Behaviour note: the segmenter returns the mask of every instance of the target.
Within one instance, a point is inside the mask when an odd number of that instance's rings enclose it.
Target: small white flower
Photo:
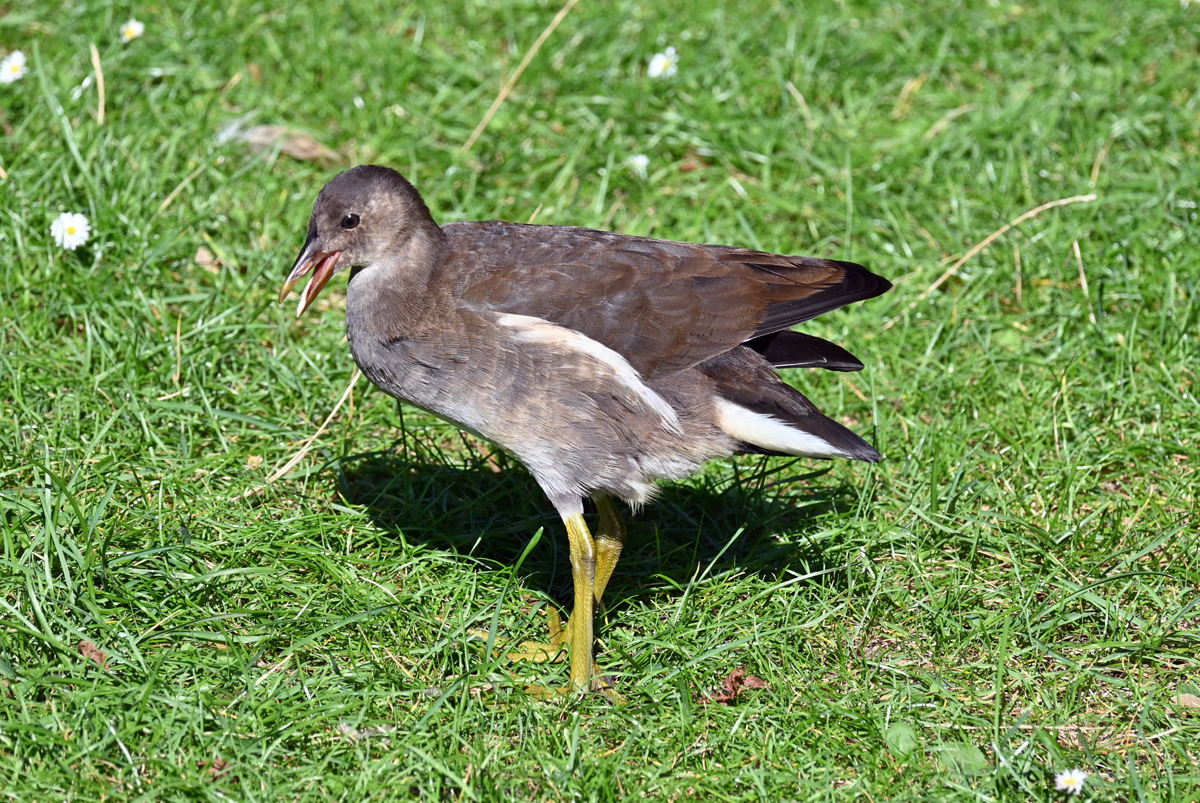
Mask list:
[[[50,230],[53,238],[60,247],[70,250],[74,250],[88,240],[90,233],[90,223],[84,215],[77,213],[62,213],[52,222]]]
[[[1080,795],[1088,774],[1082,770],[1078,769],[1072,769],[1055,775],[1055,790],[1064,791],[1069,794]]]
[[[121,27],[121,34],[124,42],[129,42],[143,35],[145,27],[145,25],[135,19],[131,19]]]
[[[641,179],[647,178],[647,170],[649,163],[649,157],[643,154],[636,154],[628,158],[627,163]]]
[[[650,61],[647,72],[648,76],[653,78],[666,77],[671,77],[675,75],[677,71],[677,57],[676,50],[672,47],[667,47],[665,52],[655,54]]]
[[[0,83],[11,83],[23,77],[28,71],[26,64],[26,58],[22,51],[17,50],[12,52],[0,62]]]

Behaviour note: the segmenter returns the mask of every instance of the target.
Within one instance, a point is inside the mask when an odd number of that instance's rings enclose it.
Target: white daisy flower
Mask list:
[[[667,77],[671,77],[675,75],[677,71],[677,57],[676,50],[672,47],[667,47],[665,52],[655,54],[650,61],[647,72],[648,76],[654,78]]]
[[[143,23],[135,19],[131,19],[121,27],[121,34],[124,42],[129,42],[143,35],[145,27]]]
[[[90,223],[83,214],[66,212],[61,214],[51,223],[50,231],[55,241],[60,247],[70,250],[74,250],[88,240],[90,233]]]
[[[17,50],[12,52],[0,62],[0,83],[11,83],[23,77],[28,71],[26,64],[26,57],[22,51]]]
[[[1072,769],[1055,775],[1055,788],[1059,791],[1064,791],[1068,794],[1080,795],[1088,774],[1080,769]]]
[[[627,158],[627,163],[638,176],[644,180],[647,176],[647,169],[650,161],[647,155],[641,154],[637,154]]]

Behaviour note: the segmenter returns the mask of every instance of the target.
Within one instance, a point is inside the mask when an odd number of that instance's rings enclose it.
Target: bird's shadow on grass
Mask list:
[[[822,520],[853,508],[857,495],[848,485],[820,481],[829,468],[779,459],[741,457],[721,471],[707,471],[691,482],[666,484],[659,496],[635,516],[622,504],[619,508],[628,529],[629,538],[605,597],[609,605],[644,592],[679,593],[697,576],[716,577],[727,573],[754,572],[774,580],[790,569],[821,577],[824,570],[844,564],[844,551],[828,540],[812,537],[824,529]],[[543,590],[569,610],[572,584],[565,526],[530,474],[522,466],[502,453],[468,450],[407,449],[400,445],[392,449],[350,456],[340,461],[341,490],[350,503],[364,508],[375,527],[409,543],[464,554],[501,567],[517,564],[534,534],[544,528],[542,540],[520,564],[520,575],[528,587]],[[816,479],[803,493],[780,498],[780,489]],[[833,572],[818,582],[837,582],[841,572]]]

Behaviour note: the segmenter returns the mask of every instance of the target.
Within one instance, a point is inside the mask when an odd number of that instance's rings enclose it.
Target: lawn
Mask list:
[[[1200,801],[1200,405],[1200,4],[1145,2],[579,2],[550,33],[470,149],[463,147],[561,6],[553,2],[215,4],[16,1],[0,10],[0,54],[22,50],[29,71],[0,90],[0,795],[15,801],[672,800],[1065,800],[1054,775],[1076,767],[1088,773],[1081,800]],[[630,519],[630,540],[598,623],[600,665],[619,676],[620,706],[599,695],[541,700],[524,687],[565,683],[566,664],[509,663],[502,644],[545,636],[547,609],[571,601],[565,531],[532,479],[509,458],[361,382],[335,412],[355,370],[343,335],[344,276],[300,320],[274,297],[302,243],[314,195],[340,169],[360,162],[393,165],[418,185],[439,221],[501,218],[851,259],[896,282],[893,292],[806,324],[867,363],[861,374],[787,371],[788,379],[886,455],[879,465],[750,457],[717,461]],[[279,140],[255,151],[237,132],[277,124],[328,149],[320,159],[292,158]],[[72,252],[55,244],[49,225],[63,211],[87,215],[91,239]],[[767,686],[721,695],[722,681],[741,668]],[[676,49],[676,74],[651,77],[652,57]],[[290,472],[271,480],[329,417],[329,425]],[[120,27],[135,16],[146,28],[125,43]]]

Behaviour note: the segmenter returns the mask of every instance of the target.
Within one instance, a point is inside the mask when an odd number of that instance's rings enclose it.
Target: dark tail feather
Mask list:
[[[762,355],[776,368],[813,367],[846,372],[863,370],[863,364],[844,348],[829,341],[804,333],[788,330],[758,337],[748,341],[745,345]]]

